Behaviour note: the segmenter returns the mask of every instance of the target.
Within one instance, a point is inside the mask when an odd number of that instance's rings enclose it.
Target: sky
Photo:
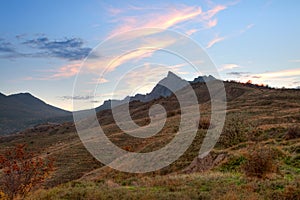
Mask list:
[[[167,75],[167,71],[173,71],[184,79],[191,80],[199,75],[209,75],[209,71],[204,70],[200,73],[194,70],[192,66],[179,56],[160,49],[175,49],[193,54],[187,43],[179,43],[184,36],[200,47],[205,59],[210,59],[217,71],[210,73],[215,76],[224,80],[234,80],[244,82],[251,81],[258,84],[267,84],[273,87],[295,88],[300,86],[300,33],[299,18],[300,2],[296,0],[285,1],[265,0],[244,0],[216,1],[207,0],[183,1],[137,1],[64,0],[55,2],[48,0],[43,1],[35,0],[20,1],[14,0],[1,1],[0,12],[0,92],[6,95],[23,92],[28,92],[50,104],[66,110],[73,110],[72,101],[81,102],[82,109],[89,107],[91,102],[94,106],[100,105],[105,99],[116,98],[122,99],[128,95],[150,92],[154,85],[161,79]],[[156,48],[150,50],[130,51],[146,45]]]

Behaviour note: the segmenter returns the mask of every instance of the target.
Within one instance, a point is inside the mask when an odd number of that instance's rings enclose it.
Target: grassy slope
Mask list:
[[[219,165],[205,173],[182,174],[181,171],[188,166],[197,155],[205,130],[200,129],[193,143],[184,155],[170,166],[156,172],[145,174],[131,174],[118,172],[107,167],[104,167],[89,154],[82,145],[71,124],[65,124],[61,127],[40,133],[34,133],[30,132],[24,135],[1,138],[0,152],[16,143],[27,143],[29,148],[43,156],[53,156],[56,160],[56,169],[51,179],[46,182],[45,187],[57,186],[48,190],[39,190],[29,198],[31,199],[105,199],[122,197],[129,199],[164,199],[168,198],[187,199],[239,199],[288,198],[295,199],[294,195],[299,194],[300,169],[298,164],[300,155],[300,139],[285,141],[284,136],[288,128],[296,124],[300,125],[300,90],[277,90],[261,88],[255,88],[235,83],[227,83],[226,88],[228,100],[228,116],[238,113],[243,116],[246,124],[251,124],[253,137],[256,142],[278,150],[284,155],[278,159],[279,173],[271,174],[266,180],[248,179],[243,175],[238,159],[244,155],[255,142],[248,141],[226,149],[221,145],[217,145],[214,151],[216,154],[225,153],[227,158]],[[129,146],[133,151],[145,152],[160,148],[170,140],[177,131],[179,116],[178,106],[175,98],[160,99],[149,103],[133,102],[131,112],[133,117],[139,125],[144,125],[150,122],[146,115],[151,104],[160,103],[165,106],[169,117],[163,131],[156,136],[148,139],[142,143],[139,139],[129,138],[118,129],[110,115],[109,111],[103,111],[98,114],[100,122],[105,128],[106,133],[114,143],[122,147]],[[207,93],[203,84],[194,85],[197,95],[202,97],[201,114],[209,117],[209,105]],[[55,186],[62,183],[66,184]]]

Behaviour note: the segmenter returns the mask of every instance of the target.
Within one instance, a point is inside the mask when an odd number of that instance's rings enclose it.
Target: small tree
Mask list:
[[[39,157],[37,157],[32,153],[26,151],[24,144],[17,145],[12,149],[7,150],[3,155],[0,155],[0,169],[2,169],[1,180],[0,178],[1,188],[9,199],[13,199],[18,196],[24,198],[31,190],[35,186],[43,182],[53,168],[53,159],[47,158],[43,159]]]

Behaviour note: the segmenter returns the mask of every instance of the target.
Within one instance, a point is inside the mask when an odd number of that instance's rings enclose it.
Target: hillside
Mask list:
[[[19,134],[0,138],[0,152],[19,143],[28,143],[28,149],[38,153],[41,157],[50,156],[55,158],[55,171],[52,176],[44,185],[45,189],[33,193],[28,199],[115,199],[121,197],[125,199],[277,199],[299,199],[300,173],[299,159],[300,155],[300,90],[274,89],[247,84],[231,82],[224,82],[226,91],[228,104],[226,121],[222,135],[214,149],[205,159],[198,158],[198,152],[204,136],[208,128],[210,116],[210,98],[205,83],[198,82],[192,85],[197,94],[202,118],[199,123],[197,135],[189,149],[175,162],[167,167],[155,172],[143,174],[137,174],[123,173],[104,166],[89,154],[82,144],[75,131],[75,127],[71,122],[58,125],[43,125],[25,130]],[[155,136],[145,139],[134,138],[122,132],[114,122],[110,110],[104,110],[97,113],[99,121],[110,140],[120,147],[129,151],[142,152],[148,152],[161,148],[171,140],[177,132],[180,119],[180,112],[178,102],[173,95],[146,102],[134,101],[130,102],[130,113],[136,123],[143,126],[149,124],[148,110],[152,104],[162,104],[167,111],[167,121],[162,131]],[[276,162],[276,170],[267,174],[265,179],[249,178],[243,174],[243,164],[247,159],[248,153],[259,148],[269,149],[275,157],[271,158]]]
[[[61,122],[71,120],[71,113],[69,112],[47,104],[41,100],[33,96],[29,93],[18,93],[20,94],[15,94],[7,96],[3,94],[0,94],[0,135],[18,131],[23,129],[40,123],[49,122]]]

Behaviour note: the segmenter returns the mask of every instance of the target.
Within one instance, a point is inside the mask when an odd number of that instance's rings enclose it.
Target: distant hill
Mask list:
[[[29,93],[23,93],[15,94],[7,96],[1,93],[0,94],[0,134],[5,134],[18,131],[27,127],[35,125],[39,123],[50,122],[59,122],[71,120],[71,112],[66,111],[50,105],[37,98],[33,96]]]

